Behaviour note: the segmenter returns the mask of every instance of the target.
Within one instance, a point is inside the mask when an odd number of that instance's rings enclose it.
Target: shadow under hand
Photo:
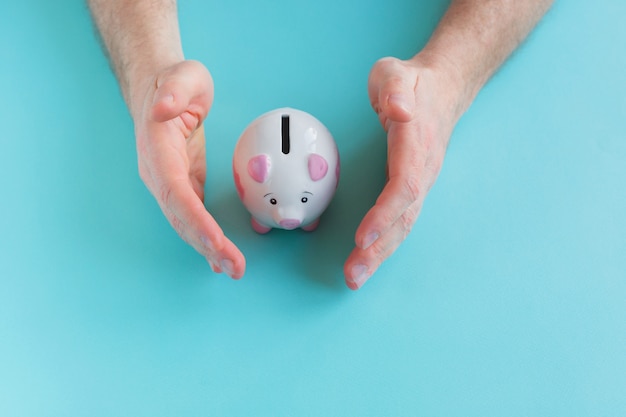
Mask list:
[[[327,288],[342,290],[346,289],[343,273],[343,264],[354,247],[355,232],[363,217],[373,205],[385,183],[386,147],[385,132],[375,123],[361,123],[360,130],[344,126],[335,135],[341,158],[341,174],[338,189],[328,209],[322,214],[319,227],[313,233],[301,230],[287,231],[275,229],[264,236],[254,232],[250,225],[250,216],[236,194],[234,184],[228,192],[208,195],[207,208],[216,219],[226,234],[243,252],[247,262],[245,278],[253,275],[255,282],[279,281],[291,288],[300,277]]]
[[[375,202],[385,183],[386,143],[384,131],[374,126],[363,139],[342,145],[341,136],[337,137],[341,160],[341,175],[338,189],[330,206],[322,216],[320,224],[313,237],[308,243],[307,251],[303,255],[302,264],[306,266],[306,276],[315,282],[334,288],[346,288],[343,275],[343,264],[355,246],[354,238],[356,230],[362,219]]]

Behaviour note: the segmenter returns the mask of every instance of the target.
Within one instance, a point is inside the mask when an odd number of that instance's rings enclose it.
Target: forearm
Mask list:
[[[155,73],[184,59],[180,38],[177,15],[176,0],[88,0],[94,22],[97,26],[126,101],[132,114],[138,104],[134,98],[144,83],[148,82]]]
[[[453,1],[431,38],[421,53],[422,57],[433,61],[437,67],[444,68],[453,73],[459,97],[457,118],[467,109],[478,92],[498,68],[530,32],[552,4],[553,0],[453,0]]]

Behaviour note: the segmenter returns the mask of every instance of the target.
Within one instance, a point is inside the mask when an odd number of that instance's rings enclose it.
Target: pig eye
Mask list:
[[[276,205],[277,204],[277,200],[275,198],[271,198],[270,201],[270,202],[272,205]]]
[[[301,200],[302,203],[307,203],[308,199],[307,197],[302,197]]]

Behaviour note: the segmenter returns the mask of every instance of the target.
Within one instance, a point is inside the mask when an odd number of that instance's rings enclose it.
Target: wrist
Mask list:
[[[442,86],[438,93],[440,107],[437,111],[445,113],[452,124],[455,124],[469,107],[476,93],[472,90],[462,69],[457,63],[444,54],[431,51],[424,49],[409,60],[414,65],[424,71],[430,73],[436,80],[437,85]]]

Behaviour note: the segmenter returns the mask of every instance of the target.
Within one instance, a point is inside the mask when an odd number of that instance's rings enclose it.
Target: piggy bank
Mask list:
[[[308,231],[316,230],[320,217],[329,204],[338,185],[340,165],[338,152],[334,139],[326,127],[318,120],[306,112],[290,108],[280,108],[259,116],[244,130],[236,145],[233,158],[233,175],[239,197],[251,215],[252,228],[259,233],[266,233],[273,228],[278,228],[290,230],[298,228]]]

